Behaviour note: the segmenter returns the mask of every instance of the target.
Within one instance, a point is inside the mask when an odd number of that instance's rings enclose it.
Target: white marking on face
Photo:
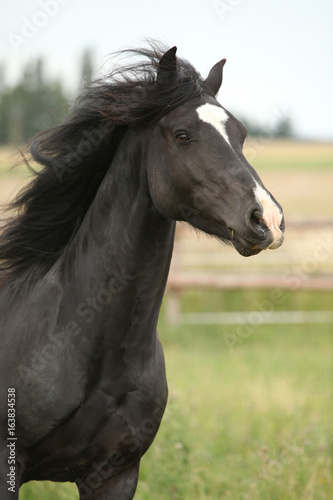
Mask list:
[[[268,249],[276,249],[282,244],[284,237],[280,227],[283,215],[280,209],[273,200],[268,192],[263,188],[256,182],[256,186],[254,189],[254,193],[257,200],[261,205],[263,209],[263,215],[261,219],[272,232],[274,239]]]
[[[207,103],[197,108],[197,112],[200,119],[205,122],[213,126],[222,136],[229,145],[232,148],[225,126],[225,124],[229,117],[225,110],[221,107]]]

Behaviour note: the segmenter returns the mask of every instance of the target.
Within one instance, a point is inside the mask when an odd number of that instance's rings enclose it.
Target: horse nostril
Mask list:
[[[281,222],[279,226],[279,228],[281,231],[282,232],[286,231],[285,230],[285,220],[283,215]]]
[[[261,211],[257,209],[253,210],[250,217],[250,222],[253,227],[258,230],[265,231],[265,230],[267,227],[263,219],[263,215]]]
[[[260,222],[260,216],[258,211],[256,210],[257,211],[253,211],[251,215],[250,220],[253,225],[258,225]]]

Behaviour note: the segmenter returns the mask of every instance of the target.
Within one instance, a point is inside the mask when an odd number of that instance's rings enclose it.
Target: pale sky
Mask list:
[[[226,57],[223,86],[219,95],[220,103],[237,116],[271,126],[277,118],[285,114],[291,117],[296,132],[300,137],[333,141],[333,63],[332,59],[333,37],[333,1],[328,0],[192,0],[188,2],[177,0],[27,0],[0,0],[0,60],[5,62],[6,72],[11,82],[15,81],[20,67],[34,57],[43,56],[47,61],[46,69],[50,76],[62,76],[67,89],[77,88],[79,65],[83,52],[87,47],[93,50],[97,68],[101,67],[107,55],[122,48],[141,46],[146,37],[158,39],[171,46],[177,45],[179,56],[189,60],[202,75],[206,76],[212,66],[219,60]]]

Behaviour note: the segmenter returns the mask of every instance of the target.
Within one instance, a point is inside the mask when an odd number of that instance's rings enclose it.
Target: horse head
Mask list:
[[[247,132],[243,124],[216,101],[216,95],[220,89],[225,58],[214,66],[203,83],[201,94],[166,114],[155,124],[151,134],[149,173],[148,178],[150,194],[154,204],[161,214],[168,218],[188,222],[193,226],[232,244],[241,255],[246,256],[254,255],[267,248],[272,249],[278,248],[284,240],[284,219],[282,207],[264,186],[257,173],[244,157],[242,149]],[[157,83],[161,85],[170,86],[176,77],[177,68],[176,59],[176,47],[165,53],[159,64]]]

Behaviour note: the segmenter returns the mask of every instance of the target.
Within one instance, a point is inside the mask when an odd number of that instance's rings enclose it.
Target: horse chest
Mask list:
[[[39,479],[45,479],[61,481],[74,481],[82,474],[87,467],[111,467],[115,474],[125,467],[139,459],[145,452],[152,442],[158,430],[163,414],[167,397],[167,391],[166,384],[160,381],[156,382],[156,391],[131,383],[124,381],[120,385],[118,380],[118,390],[112,395],[106,392],[104,387],[99,387],[94,390],[70,418],[63,424],[51,432],[46,438],[36,445],[30,448],[28,461],[29,476],[24,480]]]
[[[148,356],[139,355],[134,363],[132,357],[134,353],[125,351],[116,371],[114,365],[110,366],[106,356],[97,382],[84,396],[80,404],[67,418],[64,422],[56,427],[43,439],[29,449],[28,467],[29,473],[27,480],[35,479],[66,480],[75,480],[90,464],[111,464],[116,472],[137,460],[143,455],[152,442],[160,425],[167,399],[167,390],[162,349],[159,343],[155,353]],[[132,367],[127,365],[122,372],[121,367],[124,364],[132,363]]]

